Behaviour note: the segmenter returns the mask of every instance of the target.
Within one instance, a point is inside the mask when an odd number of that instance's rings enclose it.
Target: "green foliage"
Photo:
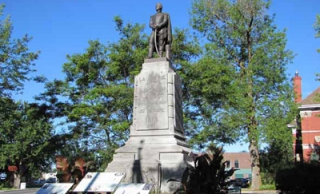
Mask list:
[[[316,21],[314,25],[314,28],[316,32],[315,36],[316,38],[320,38],[320,15],[318,15],[320,14],[316,15]],[[320,53],[320,49],[316,50]]]
[[[320,38],[320,15],[318,15],[320,14],[316,15],[316,21],[314,25],[314,28],[316,32],[315,37],[316,38]],[[320,98],[318,94],[317,97],[317,101],[320,101]],[[317,74],[317,78],[319,81],[319,78],[320,74]],[[320,53],[320,49],[317,49],[317,52]]]
[[[227,171],[225,169],[225,163],[223,160],[223,151],[222,147],[218,147],[211,145],[208,150],[207,153],[198,155],[194,160],[194,166],[187,163],[187,167],[183,174],[181,182],[183,187],[174,192],[176,193],[180,191],[184,191],[188,194],[199,194],[224,193],[228,193],[228,183],[227,179],[232,176],[235,170],[231,169]],[[178,181],[174,179],[169,179],[168,182],[173,181]]]
[[[276,188],[275,184],[263,184],[262,186],[261,184],[260,190],[276,190]]]
[[[264,9],[269,6],[259,1],[243,1],[233,4],[223,0],[217,1],[206,1],[200,0],[193,3],[192,21],[193,27],[206,36],[209,41],[205,46],[205,54],[193,67],[192,79],[195,80],[191,84],[192,88],[191,92],[195,97],[194,104],[198,112],[209,124],[204,132],[211,131],[209,132],[218,131],[212,129],[222,129],[226,132],[231,129],[236,129],[224,136],[239,137],[246,135],[254,118],[257,122],[255,126],[265,132],[261,138],[267,141],[273,139],[276,134],[272,129],[277,128],[282,130],[286,129],[286,124],[291,121],[293,114],[291,110],[293,106],[292,99],[292,88],[289,83],[285,73],[285,67],[290,61],[292,57],[292,53],[285,49],[286,40],[284,32],[277,32],[273,22],[273,18],[267,15],[263,15]],[[252,137],[259,135],[257,130],[251,130]],[[226,138],[227,143],[231,142]],[[291,113],[287,118],[287,113]],[[251,10],[253,13],[247,12]]]
[[[115,17],[116,28],[120,36],[119,42],[115,43],[110,43],[106,46],[97,41],[89,41],[89,47],[84,54],[76,54],[71,56],[67,56],[69,62],[65,63],[63,67],[63,71],[66,75],[66,79],[62,81],[56,81],[54,85],[59,94],[68,98],[68,110],[64,113],[68,118],[67,122],[72,124],[69,127],[75,138],[81,139],[81,147],[90,150],[110,149],[112,155],[112,150],[119,145],[123,144],[128,135],[128,130],[131,123],[132,116],[133,92],[133,84],[134,76],[140,71],[143,58],[146,54],[147,42],[147,37],[141,33],[143,26],[136,24],[130,24],[124,25],[122,20],[118,17]]]
[[[12,190],[12,187],[10,186],[6,186],[4,182],[1,182],[0,185],[0,190],[5,191]]]
[[[279,170],[277,173],[276,180],[276,188],[282,192],[287,193],[319,193],[320,191],[319,181],[320,177],[320,167],[319,163],[315,164],[303,163],[305,164],[295,164],[284,168]]]
[[[277,141],[274,141],[267,146],[264,150],[260,150],[260,159],[262,183],[265,184],[274,184],[277,172],[283,168],[291,166],[292,161],[294,161],[292,154],[293,147],[292,146],[292,140],[293,139],[289,138],[283,142],[288,141],[290,142],[285,143]],[[288,129],[287,135],[290,137],[291,133]]]
[[[119,40],[116,42],[110,42],[105,45],[96,40],[94,41],[89,41],[89,45],[85,52],[80,54],[67,55],[68,62],[63,65],[63,71],[65,75],[65,79],[46,83],[46,91],[37,97],[37,100],[44,102],[51,108],[50,112],[54,118],[61,118],[61,123],[62,133],[72,134],[73,139],[69,139],[67,144],[63,150],[59,150],[59,154],[66,156],[80,156],[87,160],[95,160],[98,156],[102,158],[101,168],[105,168],[108,162],[112,160],[112,156],[116,148],[124,144],[128,137],[130,125],[132,124],[132,120],[134,89],[134,78],[140,71],[145,58],[148,52],[148,37],[143,31],[145,25],[128,23],[126,25],[119,16],[114,18],[116,30],[119,34]],[[196,40],[190,36],[187,30],[174,29],[174,41],[172,47],[172,57],[174,68],[182,74],[180,75],[185,75],[188,69],[183,67],[190,66],[189,61],[199,53],[200,47],[196,44]]]
[[[55,142],[51,142],[54,135],[52,132],[52,125],[45,113],[45,108],[40,105],[33,103],[29,104],[25,102],[15,102],[11,99],[7,98],[0,98],[0,110],[1,114],[0,119],[0,150],[1,148],[0,157],[0,169],[7,169],[8,165],[12,165],[17,166],[19,170],[17,174],[21,178],[27,175],[35,174],[46,171],[50,165],[50,159],[54,151]]]
[[[6,97],[10,96],[10,92],[14,91],[16,92],[22,90],[24,85],[23,82],[31,79],[30,74],[35,71],[32,67],[34,65],[33,61],[37,59],[39,52],[29,52],[28,44],[32,38],[27,35],[20,39],[12,39],[12,32],[13,28],[10,20],[10,16],[0,20],[0,97]],[[4,5],[0,5],[0,18],[3,14]]]
[[[4,5],[0,5],[0,95],[0,169],[7,169],[8,164],[18,166],[19,172],[15,174],[15,186],[19,187],[19,179],[28,173],[36,174],[47,169],[49,165],[50,157],[54,150],[51,138],[53,138],[51,121],[49,119],[46,105],[23,102],[15,102],[12,98],[12,94],[22,91],[25,81],[33,80],[37,82],[45,82],[45,77],[35,77],[33,74],[34,70],[34,62],[38,57],[39,52],[30,52],[28,45],[32,38],[26,35],[19,39],[12,38],[13,27],[9,16],[3,18],[3,13]]]
[[[270,1],[254,0],[231,1],[227,0],[194,0],[191,15],[191,25],[196,30],[206,39],[205,50],[204,54],[197,63],[193,66],[191,86],[192,103],[195,117],[199,124],[200,130],[193,133],[193,144],[200,144],[204,142],[221,141],[227,143],[232,143],[236,141],[244,141],[249,143],[249,150],[251,154],[253,175],[252,184],[253,189],[259,189],[261,183],[260,178],[259,147],[263,142],[270,143],[274,140],[284,142],[286,147],[290,143],[286,125],[294,119],[296,106],[293,101],[293,90],[290,82],[286,74],[286,67],[291,61],[293,57],[292,52],[286,49],[286,36],[285,31],[278,31],[274,21],[274,17],[267,14]]]
[[[112,157],[113,151],[117,146],[123,144],[128,135],[128,130],[131,123],[133,98],[133,82],[134,76],[139,72],[140,68],[139,64],[143,63],[143,56],[146,55],[147,40],[146,36],[139,33],[144,29],[142,25],[134,24],[124,25],[122,20],[116,16],[115,21],[117,30],[120,36],[120,41],[117,43],[110,43],[106,46],[97,41],[89,41],[89,46],[84,54],[67,55],[68,62],[63,65],[63,71],[67,77],[63,80],[57,80],[46,84],[46,92],[36,98],[39,100],[49,102],[56,117],[67,118],[64,124],[69,128],[64,132],[73,134],[73,140],[68,140],[68,146],[58,152],[66,156],[81,156],[86,160],[94,159],[97,150],[109,150],[107,153],[103,151],[102,156],[108,160]]]

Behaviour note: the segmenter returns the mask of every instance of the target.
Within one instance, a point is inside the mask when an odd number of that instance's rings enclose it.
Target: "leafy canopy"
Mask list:
[[[73,54],[67,56],[68,62],[63,65],[63,72],[65,75],[65,79],[46,83],[46,91],[36,98],[46,103],[52,107],[52,115],[57,118],[65,119],[64,126],[67,126],[65,132],[73,135],[73,140],[69,140],[68,145],[65,150],[58,151],[64,154],[71,153],[74,155],[82,155],[88,157],[83,159],[93,158],[98,157],[97,152],[103,158],[105,163],[111,160],[114,149],[124,144],[128,137],[130,125],[132,124],[132,120],[134,89],[134,78],[140,71],[145,58],[148,52],[148,37],[144,32],[144,25],[138,24],[126,23],[119,17],[114,18],[116,32],[120,33],[118,42],[110,42],[103,44],[97,40],[89,41],[89,46],[82,54]],[[187,30],[174,29],[174,42],[172,46],[172,59],[176,70],[185,75],[188,70],[185,66],[190,66],[189,60],[196,56],[200,49],[195,39],[189,39],[190,36]]]
[[[12,39],[12,32],[13,28],[9,16],[3,19],[3,10],[5,6],[2,4],[0,7],[0,63],[0,97],[6,96],[10,96],[10,92],[17,92],[22,90],[24,85],[23,81],[27,81],[31,79],[30,74],[35,71],[32,67],[34,65],[33,61],[37,59],[39,52],[33,52],[29,51],[28,44],[32,38],[26,35],[20,39]],[[38,81],[40,81],[37,77]]]
[[[279,31],[274,23],[274,16],[268,15],[267,10],[270,5],[270,1],[252,0],[233,1],[229,0],[194,0],[191,15],[191,26],[205,38],[204,54],[193,67],[192,73],[191,92],[193,96],[193,101],[195,118],[201,123],[201,130],[193,134],[193,142],[201,146],[203,142],[222,141],[226,143],[233,143],[237,141],[244,141],[249,143],[249,148],[253,173],[253,188],[258,189],[261,183],[259,159],[259,147],[263,142],[269,143],[275,140],[283,142],[285,148],[292,144],[291,134],[286,125],[294,119],[295,113],[295,105],[293,101],[293,92],[291,84],[285,72],[287,66],[293,58],[292,52],[286,48],[286,36],[285,31]]]
[[[35,171],[37,172],[46,170],[49,165],[51,154],[54,154],[54,151],[51,139],[54,134],[52,132],[52,126],[47,117],[46,118],[45,108],[40,106],[37,104],[31,104],[24,102],[15,102],[8,98],[2,98],[0,101],[0,110],[1,114],[0,119],[1,126],[0,127],[0,147],[1,151],[0,156],[0,169],[5,169],[9,165],[16,165],[24,174],[25,172],[21,169],[24,165],[25,170],[31,172]]]

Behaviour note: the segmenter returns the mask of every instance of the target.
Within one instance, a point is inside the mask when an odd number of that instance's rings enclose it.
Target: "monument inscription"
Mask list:
[[[140,74],[136,80],[135,85],[135,101],[134,99],[135,107],[134,116],[136,128],[138,130],[161,129],[168,129],[168,112],[167,79],[167,73],[162,71],[147,71]]]

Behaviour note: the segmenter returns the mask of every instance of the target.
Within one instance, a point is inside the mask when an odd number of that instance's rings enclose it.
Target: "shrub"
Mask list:
[[[184,190],[186,194],[213,194],[211,193],[219,194],[223,194],[228,193],[228,183],[227,179],[232,176],[235,170],[233,169],[226,171],[225,168],[225,163],[227,163],[223,161],[223,151],[222,147],[210,146],[207,152],[203,154],[197,155],[194,160],[194,164],[192,165],[187,163],[187,167],[184,172],[182,176],[181,182],[184,187],[179,189],[174,193],[177,193]],[[179,180],[171,179],[168,181],[177,181]]]
[[[320,193],[320,186],[319,182],[320,178],[320,165],[318,164],[310,164],[304,163],[306,164],[297,164],[289,168],[286,168],[278,171],[276,177],[276,188],[286,193],[306,193],[304,194],[310,193],[314,194],[316,193]]]

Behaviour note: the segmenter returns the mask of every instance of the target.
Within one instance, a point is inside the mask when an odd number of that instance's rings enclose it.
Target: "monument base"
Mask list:
[[[172,178],[180,180],[186,167],[186,161],[188,161],[188,154],[192,151],[188,148],[184,134],[182,118],[182,99],[181,82],[179,77],[174,71],[170,62],[165,58],[159,58],[157,59],[146,59],[142,67],[142,71],[135,78],[135,84],[133,118],[133,123],[130,129],[130,137],[124,146],[116,150],[112,161],[107,167],[106,172],[125,172],[126,174],[123,183],[144,183],[153,184],[156,190],[165,193],[173,192],[180,187],[180,183],[171,182],[167,184],[167,180]]]
[[[170,178],[174,178],[180,180],[182,176],[182,174],[186,167],[186,162],[188,159],[188,155],[191,150],[186,147],[171,143],[157,144],[149,141],[147,137],[130,137],[125,146],[117,149],[113,157],[113,161],[107,166],[106,172],[123,172],[127,173],[122,183],[144,183],[153,184],[157,191],[166,192],[173,192],[181,185],[173,182],[166,183]],[[165,142],[176,139],[173,137],[163,137],[159,136],[158,139],[163,139]]]

